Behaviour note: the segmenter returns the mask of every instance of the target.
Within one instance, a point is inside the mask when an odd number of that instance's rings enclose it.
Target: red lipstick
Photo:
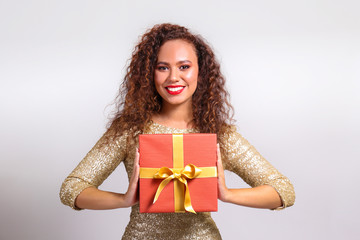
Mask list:
[[[165,88],[169,94],[173,95],[177,95],[179,94],[184,90],[185,86],[177,85],[173,85],[169,86],[165,87]]]

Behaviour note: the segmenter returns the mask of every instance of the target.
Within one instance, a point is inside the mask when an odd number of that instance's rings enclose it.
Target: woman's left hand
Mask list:
[[[225,183],[224,171],[222,163],[221,154],[219,144],[217,144],[217,162],[218,180],[218,199],[225,202],[227,201],[228,196],[230,192]]]

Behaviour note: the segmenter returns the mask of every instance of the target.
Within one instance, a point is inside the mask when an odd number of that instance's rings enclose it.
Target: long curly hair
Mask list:
[[[201,36],[192,34],[187,28],[178,25],[168,24],[159,24],[150,29],[143,35],[133,51],[130,64],[127,68],[126,74],[120,88],[119,93],[115,100],[116,107],[113,117],[110,122],[108,132],[108,136],[114,139],[127,131],[129,138],[133,139],[139,134],[144,132],[146,127],[151,120],[153,114],[161,112],[162,100],[155,87],[154,80],[154,72],[160,47],[167,41],[177,39],[181,39],[191,43],[195,47],[198,61],[199,71],[197,88],[192,97],[193,121],[193,125],[200,133],[216,133],[219,137],[229,129],[232,122],[232,115],[233,109],[228,100],[229,96],[228,92],[224,89],[225,80],[220,70],[220,66],[215,57],[214,53],[210,47]]]

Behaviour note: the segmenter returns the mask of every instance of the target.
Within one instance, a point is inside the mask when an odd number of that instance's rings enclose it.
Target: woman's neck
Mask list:
[[[175,128],[179,128],[183,129],[192,128],[193,118],[192,108],[191,104],[171,105],[167,104],[163,104],[161,111],[157,114],[153,115],[152,120],[157,123],[166,126]]]

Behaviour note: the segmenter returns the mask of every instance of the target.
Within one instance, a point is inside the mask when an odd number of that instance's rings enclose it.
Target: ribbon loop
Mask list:
[[[194,165],[193,164],[189,164],[185,166],[181,172],[182,176],[187,177],[185,178],[191,179],[195,178],[200,174],[202,170]]]
[[[196,213],[193,208],[191,202],[190,193],[189,188],[187,183],[187,179],[191,179],[196,178],[200,174],[202,170],[194,165],[192,164],[188,164],[182,169],[172,169],[167,167],[163,167],[159,169],[159,171],[154,174],[154,178],[157,179],[164,179],[160,184],[156,192],[153,203],[155,203],[157,200],[160,194],[164,188],[171,180],[175,179],[179,181],[184,184],[186,189],[185,192],[185,197],[184,206],[187,211],[191,212]]]
[[[160,168],[158,172],[154,175],[154,178],[159,179],[163,179],[168,177],[174,174],[173,170],[171,168],[165,167],[161,167],[163,168]]]

